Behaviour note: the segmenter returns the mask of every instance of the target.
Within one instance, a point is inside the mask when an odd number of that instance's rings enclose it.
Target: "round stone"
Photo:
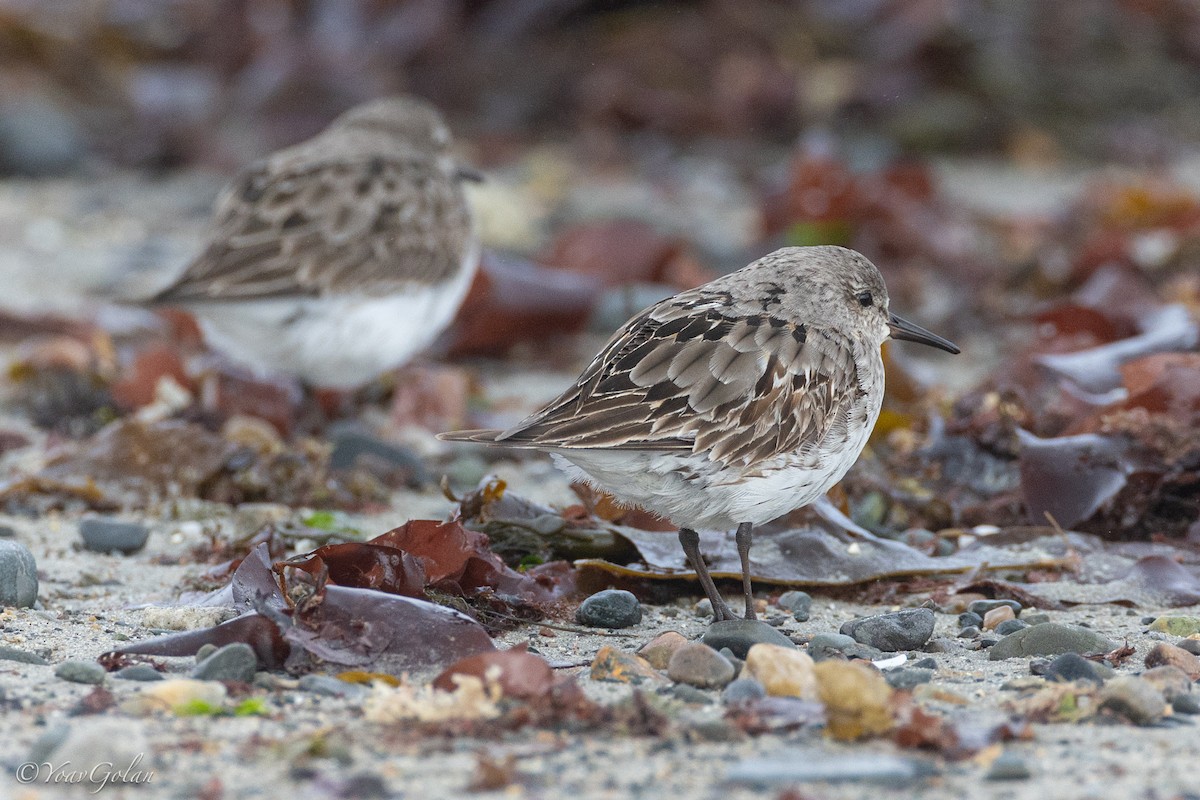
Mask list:
[[[993,762],[986,775],[986,780],[1022,780],[1030,778],[1032,773],[1025,761],[1014,753],[1006,752],[996,758]]]
[[[892,670],[884,673],[884,677],[892,688],[899,690],[910,690],[921,684],[931,681],[934,671],[930,669],[909,668]]]
[[[1047,680],[1059,682],[1086,681],[1096,683],[1101,683],[1102,679],[1096,670],[1092,662],[1075,653],[1065,653],[1055,658],[1045,667],[1044,676]]]
[[[1115,644],[1096,632],[1080,627],[1051,623],[1044,623],[1021,630],[1004,637],[989,652],[989,659],[995,660],[1038,655],[1058,655],[1064,653],[1107,653],[1116,648]]]
[[[68,660],[58,665],[55,670],[56,677],[71,682],[86,684],[100,684],[104,682],[107,672],[101,665],[93,661],[75,660]]]
[[[795,590],[791,590],[783,593],[780,597],[778,603],[780,607],[790,612],[796,621],[803,622],[809,620],[813,598],[806,592]]]
[[[727,684],[722,693],[722,701],[728,705],[757,700],[766,696],[766,691],[762,683],[752,678],[739,678]]]
[[[789,638],[773,627],[759,620],[735,619],[711,623],[700,641],[717,651],[727,647],[739,658],[744,659],[752,646],[761,643],[771,644],[783,647],[795,649],[796,645]]]
[[[592,595],[582,602],[576,614],[576,619],[578,623],[592,627],[611,629],[625,628],[640,623],[642,619],[642,610],[639,600],[631,593],[624,590],[607,589]]]
[[[137,552],[145,546],[150,532],[146,526],[139,523],[103,517],[90,517],[80,521],[79,530],[86,549],[102,553],[118,553],[129,555]]]
[[[980,599],[970,603],[967,610],[984,618],[989,611],[1002,606],[1008,606],[1013,611],[1015,615],[1019,615],[1022,609],[1021,603],[1010,599]]]
[[[251,646],[240,641],[220,648],[193,669],[190,677],[199,680],[236,681],[248,683],[252,680],[258,665],[257,656]]]
[[[715,650],[705,644],[689,642],[678,649],[671,657],[668,665],[667,674],[674,681],[701,688],[722,688],[734,679],[735,673],[734,665]]]
[[[967,611],[958,615],[957,621],[960,628],[972,627],[977,627],[981,628],[983,624],[983,617],[973,612]]]
[[[364,686],[347,682],[331,676],[318,674],[309,674],[301,677],[298,682],[298,687],[301,691],[305,691],[324,696],[341,697],[359,697],[366,694],[368,690]]]
[[[1115,713],[1138,725],[1148,725],[1159,719],[1166,709],[1166,702],[1161,692],[1149,682],[1137,677],[1122,676],[1110,680],[1101,691],[1099,697],[1099,708]]]
[[[0,607],[11,607],[26,608],[31,607],[36,603],[38,595],[37,566],[33,555],[27,547],[19,542],[8,539],[0,539]]]
[[[999,624],[994,628],[994,632],[1001,636],[1006,636],[1029,627],[1029,624],[1019,619],[1009,619]]]
[[[853,638],[857,641],[885,652],[892,652],[918,649],[930,639],[934,631],[935,615],[931,608],[917,608],[852,620],[842,625],[840,632]]]
[[[165,680],[164,675],[148,664],[136,664],[123,668],[114,673],[114,677],[119,679],[144,682],[159,681]]]

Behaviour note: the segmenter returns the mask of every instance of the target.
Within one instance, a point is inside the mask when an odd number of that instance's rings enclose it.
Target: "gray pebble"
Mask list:
[[[816,662],[833,658],[850,657],[850,653],[865,647],[849,636],[839,633],[821,633],[812,637],[808,644],[808,653]]]
[[[1010,619],[1002,622],[994,628],[994,632],[1001,636],[1006,636],[1029,627],[1028,623],[1019,619]]]
[[[578,623],[592,627],[611,629],[625,628],[640,623],[642,619],[642,608],[637,598],[631,593],[624,590],[609,589],[595,593],[582,602],[576,614],[576,619]]]
[[[1196,715],[1200,714],[1200,701],[1195,694],[1176,694],[1171,701],[1171,705],[1174,712],[1185,715]]]
[[[195,661],[197,665],[202,662],[218,650],[218,646],[211,643],[206,643],[198,649],[195,655]]]
[[[1166,702],[1161,692],[1146,680],[1131,676],[1120,676],[1107,682],[1101,690],[1098,699],[1098,707],[1113,712],[1138,725],[1148,725],[1160,718],[1165,711]]]
[[[926,657],[912,664],[912,668],[919,669],[925,669],[935,671],[938,667],[937,661],[935,659]]]
[[[236,681],[248,683],[252,680],[258,665],[257,657],[252,647],[242,641],[221,647],[192,670],[190,677],[199,680]]]
[[[912,650],[920,648],[932,637],[936,614],[929,608],[917,608],[852,620],[842,625],[840,632],[853,637],[857,641],[885,652],[892,652]]]
[[[1009,599],[982,599],[971,602],[968,606],[968,611],[976,614],[982,617],[986,616],[987,612],[999,607],[1008,606],[1019,616],[1023,607],[1019,602]]]
[[[733,665],[735,669],[735,673],[739,673],[744,665],[744,661],[738,658],[729,647],[722,647],[718,652]]]
[[[1045,612],[1027,612],[1021,616],[1021,620],[1025,622],[1030,626],[1048,623],[1051,619],[1049,614]]]
[[[144,682],[165,680],[164,675],[149,664],[136,664],[117,670],[113,676],[119,679]]]
[[[714,612],[712,603],[708,598],[704,598],[694,604],[693,609],[693,613],[697,616],[703,618],[710,618],[714,617]]]
[[[1102,683],[1103,679],[1096,670],[1094,664],[1077,653],[1065,653],[1055,658],[1046,665],[1042,675],[1049,681],[1059,682],[1086,681],[1096,683]]]
[[[31,607],[36,603],[38,595],[37,566],[33,555],[27,547],[19,542],[0,538],[0,607],[11,607],[26,608]]]
[[[17,648],[6,645],[0,645],[0,660],[4,660],[35,665],[44,666],[50,664],[47,660],[36,654]]]
[[[1186,651],[1195,655],[1200,655],[1200,639],[1184,639],[1177,642],[1177,646]]]
[[[147,526],[140,523],[120,520],[106,517],[89,517],[79,523],[79,532],[87,550],[103,553],[111,553],[115,552],[129,555],[137,552],[145,546],[150,532]]]
[[[1151,625],[1157,620],[1157,616],[1145,616],[1140,619],[1140,623],[1143,625]]]
[[[1037,655],[1056,655],[1069,652],[1080,653],[1103,653],[1115,649],[1116,645],[1096,632],[1079,627],[1053,623],[1045,623],[1018,631],[1001,639],[989,652],[989,659],[996,660]]]
[[[673,681],[703,688],[720,688],[731,682],[736,675],[734,665],[714,649],[702,643],[690,642],[681,646],[672,654],[667,667],[667,674]]]
[[[700,641],[717,651],[727,647],[739,658],[744,659],[750,648],[755,644],[768,643],[790,648],[797,647],[792,641],[778,630],[759,620],[736,619],[711,623]]]
[[[910,690],[921,684],[929,682],[933,676],[933,669],[904,668],[892,670],[885,672],[884,676],[888,684],[893,688],[899,690]]]
[[[722,701],[728,705],[760,699],[766,696],[765,687],[757,680],[750,678],[739,678],[728,684],[722,692]]]
[[[982,631],[978,626],[969,626],[961,629],[958,634],[958,638],[976,638],[981,635]]]
[[[99,664],[93,661],[75,660],[69,660],[59,664],[55,671],[56,677],[70,682],[86,684],[102,684],[107,674],[106,670]]]
[[[686,683],[678,683],[669,688],[669,692],[672,696],[681,701],[692,704],[710,704],[714,702],[714,697],[698,688]]]
[[[793,590],[782,593],[779,599],[779,606],[790,612],[796,621],[803,622],[809,619],[813,599],[807,592]]]
[[[983,617],[973,612],[968,611],[958,615],[957,622],[960,628],[971,627],[982,627],[983,623]]]
[[[362,685],[349,683],[328,675],[314,674],[308,674],[300,678],[298,682],[298,689],[324,696],[357,698],[366,694],[368,690]]]
[[[15,529],[7,525],[0,525],[0,538],[7,538],[11,539],[16,537],[16,533]]]
[[[1030,778],[1032,773],[1025,761],[1014,753],[1006,752],[996,758],[985,776],[987,780],[1024,780]]]

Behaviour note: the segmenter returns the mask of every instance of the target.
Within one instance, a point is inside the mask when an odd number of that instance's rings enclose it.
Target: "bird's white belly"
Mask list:
[[[871,430],[866,426],[844,447],[817,457],[784,456],[758,474],[744,477],[732,470],[720,471],[703,455],[637,451],[561,450],[552,454],[555,462],[573,477],[599,486],[622,502],[647,508],[682,527],[724,530],[745,522],[761,525],[814,501],[842,478],[858,456]]]
[[[333,388],[354,388],[390,369],[400,366],[430,344],[451,321],[474,275],[474,268],[460,272],[452,281],[431,287],[414,287],[402,293],[381,297],[352,296],[213,303],[192,306],[208,341],[215,348],[263,375],[288,374],[317,386]]]

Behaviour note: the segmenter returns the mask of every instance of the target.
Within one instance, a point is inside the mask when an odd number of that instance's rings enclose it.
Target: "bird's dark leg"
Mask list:
[[[735,540],[742,568],[742,577],[745,600],[745,619],[750,620],[756,619],[750,573],[750,566],[749,555],[752,542],[752,523],[744,522],[738,526],[735,536]]]
[[[715,621],[722,621],[735,619],[734,614],[719,593],[704,561],[699,550],[699,534],[694,530],[682,527],[679,532],[679,540],[687,560],[696,573],[704,591],[713,606],[714,617]]]

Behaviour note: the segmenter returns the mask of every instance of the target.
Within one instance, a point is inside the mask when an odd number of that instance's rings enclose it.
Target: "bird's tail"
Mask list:
[[[445,432],[437,434],[436,438],[443,441],[451,441],[470,442],[488,444],[498,444],[497,439],[502,435],[503,431],[494,429],[476,429],[472,430],[468,430]]]

